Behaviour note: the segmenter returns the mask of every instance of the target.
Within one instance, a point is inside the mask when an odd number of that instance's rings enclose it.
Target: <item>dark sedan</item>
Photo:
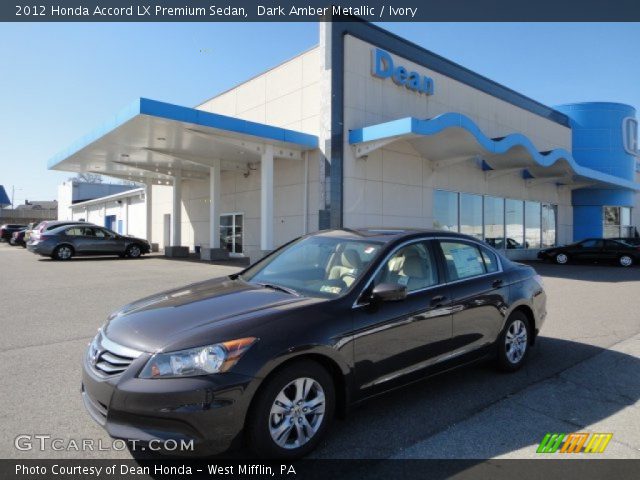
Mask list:
[[[0,241],[10,241],[11,237],[13,233],[21,230],[26,228],[26,225],[16,224],[4,224],[0,226]]]
[[[10,244],[14,246],[21,246],[26,249],[25,236],[26,232],[27,230],[28,229],[24,228],[13,233],[10,240]]]
[[[607,262],[614,263],[623,267],[628,267],[640,261],[640,246],[636,246],[619,240],[599,238],[589,238],[576,243],[542,250],[538,254],[538,258],[543,260],[552,261],[558,264],[566,264],[570,262]]]
[[[310,452],[324,436],[335,413],[380,393],[442,371],[485,358],[493,358],[500,369],[512,373],[523,365],[546,316],[546,296],[539,276],[528,266],[511,262],[490,247],[468,236],[438,231],[365,229],[324,231],[296,239],[238,274],[193,284],[134,302],[111,314],[89,346],[83,362],[82,396],[88,413],[114,437],[143,442],[154,440],[193,440],[202,453],[219,452],[244,439],[257,455],[270,458],[295,458]]]
[[[137,258],[146,253],[150,253],[150,245],[147,240],[133,237],[120,235],[108,229],[92,225],[78,224],[61,226],[44,232],[38,237],[31,237],[27,244],[27,249],[34,253],[45,256],[49,256],[56,260],[67,260],[77,255],[117,255],[121,257]]]

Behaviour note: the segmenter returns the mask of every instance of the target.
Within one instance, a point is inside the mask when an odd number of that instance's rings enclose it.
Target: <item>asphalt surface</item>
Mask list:
[[[319,458],[442,458],[535,457],[535,448],[546,432],[609,431],[615,435],[605,454],[612,457],[640,458],[640,374],[640,266],[627,269],[600,265],[559,266],[539,264],[535,266],[546,282],[549,317],[525,368],[514,374],[499,374],[487,362],[451,372],[378,397],[355,409],[346,420],[337,420],[326,440],[312,456]],[[56,262],[35,256],[21,248],[0,244],[0,308],[2,324],[0,339],[0,360],[3,367],[0,401],[0,458],[130,458],[129,451],[63,451],[17,450],[14,445],[16,436],[42,434],[67,440],[89,438],[110,446],[109,436],[86,415],[80,396],[80,359],[87,344],[110,311],[133,300],[161,290],[230,273],[237,268],[171,260],[156,255],[136,260],[93,258]]]

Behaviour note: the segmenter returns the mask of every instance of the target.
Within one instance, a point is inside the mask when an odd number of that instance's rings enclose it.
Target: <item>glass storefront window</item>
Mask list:
[[[549,204],[542,204],[542,248],[546,248],[555,246],[557,241],[557,206]]]
[[[519,200],[506,199],[505,204],[505,222],[506,238],[505,243],[506,249],[518,249],[524,247],[524,212],[523,201]]]
[[[538,202],[530,202],[528,200],[525,204],[525,248],[538,249],[540,248],[541,236],[541,204]]]
[[[230,254],[243,254],[243,214],[234,213],[232,214],[224,214],[220,216],[220,247],[225,249],[230,252]]]
[[[434,228],[444,230],[458,232],[458,193],[450,192],[439,190],[434,190],[434,206],[433,208]]]
[[[460,193],[460,232],[477,238],[481,240],[483,237],[483,199],[481,195]]]
[[[604,206],[603,209],[603,218],[604,222],[603,229],[605,238],[630,237],[633,233],[633,228],[631,225],[631,207]]]
[[[495,248],[502,249],[504,248],[504,199],[502,198],[486,196],[484,199],[484,234],[486,243],[487,243]]]

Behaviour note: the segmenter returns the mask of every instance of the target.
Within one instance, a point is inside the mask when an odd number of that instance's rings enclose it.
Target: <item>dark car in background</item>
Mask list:
[[[45,256],[49,256],[56,260],[68,260],[74,256],[91,255],[117,255],[121,257],[137,258],[142,255],[150,252],[150,245],[147,240],[133,237],[120,235],[108,229],[90,224],[61,225],[51,230],[47,229],[37,238],[32,237],[27,244],[27,249],[34,253]]]
[[[17,231],[13,233],[10,240],[10,244],[14,246],[21,246],[26,249],[25,236],[27,230],[25,227],[24,229]]]
[[[0,241],[10,241],[11,237],[13,233],[26,228],[26,225],[16,224],[4,224],[0,226]]]
[[[113,312],[90,344],[83,361],[82,395],[86,411],[113,437],[144,442],[152,438],[193,440],[202,453],[220,452],[244,439],[260,457],[294,459],[310,452],[322,440],[336,411],[346,412],[348,406],[419,379],[484,358],[492,358],[501,370],[514,372],[523,365],[546,316],[546,297],[541,280],[532,267],[512,262],[487,245],[469,236],[443,231],[362,229],[325,231],[295,239],[239,273],[186,286],[145,298]]]
[[[597,238],[590,238],[568,245],[549,248],[542,250],[538,253],[538,258],[547,261],[552,261],[558,264],[566,264],[570,262],[605,262],[614,263],[623,267],[628,267],[636,263],[640,262],[640,246],[632,245],[624,241],[611,239]]]

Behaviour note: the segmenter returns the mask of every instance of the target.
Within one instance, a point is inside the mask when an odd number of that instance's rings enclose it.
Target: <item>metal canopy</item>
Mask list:
[[[570,153],[562,148],[540,153],[528,138],[521,134],[513,134],[499,138],[488,138],[472,120],[464,115],[456,113],[447,113],[428,120],[422,120],[410,117],[349,131],[349,141],[357,158],[365,157],[370,153],[391,143],[399,141],[409,142],[421,155],[430,160],[434,168],[453,165],[466,160],[477,160],[482,169],[487,172],[487,178],[495,178],[505,174],[520,172],[527,184],[552,183],[577,188],[595,185],[599,188],[615,188],[640,190],[640,185],[627,180],[579,165]]]
[[[113,119],[49,161],[48,169],[75,172],[91,172],[139,182],[157,181],[161,183],[169,182],[178,174],[184,179],[203,179],[207,177],[215,159],[219,159],[223,170],[246,170],[253,164],[259,162],[268,145],[273,148],[274,157],[291,158],[301,158],[301,152],[316,149],[319,141],[316,136],[189,108],[141,98],[122,111]]]

